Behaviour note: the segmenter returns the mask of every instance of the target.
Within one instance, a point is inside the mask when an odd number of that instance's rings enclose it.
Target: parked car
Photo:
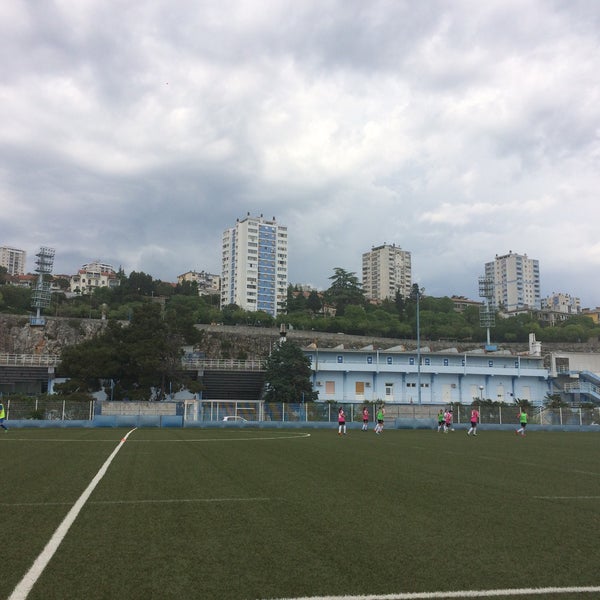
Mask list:
[[[233,421],[242,422],[246,422],[248,421],[244,418],[240,416],[234,415],[236,416],[231,415],[229,416],[227,416],[223,417],[223,421],[227,421],[231,422]]]

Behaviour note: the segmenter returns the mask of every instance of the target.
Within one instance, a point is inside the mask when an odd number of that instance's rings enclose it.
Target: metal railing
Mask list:
[[[0,366],[57,366],[60,361],[60,356],[56,355],[47,355],[39,354],[41,355],[21,354],[0,354]]]
[[[227,359],[206,359],[182,358],[182,364],[186,369],[209,370],[229,370],[252,371],[265,371],[264,360],[256,359],[245,360]]]
[[[265,369],[264,360],[258,359],[243,360],[231,359],[199,359],[184,357],[181,361],[183,367],[187,369],[208,370],[228,370],[251,371],[262,371]],[[0,366],[57,366],[61,360],[59,355],[15,354],[6,354],[0,354]]]

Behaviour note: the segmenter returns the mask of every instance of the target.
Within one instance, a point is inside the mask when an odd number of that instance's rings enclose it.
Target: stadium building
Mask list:
[[[318,391],[320,401],[353,402],[374,402],[420,404],[447,404],[454,403],[471,404],[474,400],[481,399],[510,403],[518,399],[527,400],[534,404],[542,404],[551,387],[549,372],[544,366],[538,342],[534,342],[529,353],[516,355],[506,351],[488,352],[482,351],[459,352],[455,349],[433,352],[424,347],[420,350],[406,350],[402,345],[380,350],[370,346],[359,349],[345,349],[342,344],[334,348],[320,348],[313,344],[304,350],[312,365],[313,388]]]

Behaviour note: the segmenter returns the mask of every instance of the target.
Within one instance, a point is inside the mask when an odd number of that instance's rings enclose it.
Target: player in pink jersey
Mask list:
[[[448,409],[450,410],[447,410],[444,416],[444,433],[446,433],[451,430],[453,431],[453,413],[452,409]]]
[[[363,420],[362,431],[366,431],[368,430],[369,416],[369,411],[366,405],[363,409],[362,414]]]
[[[342,407],[339,408],[338,417],[338,435],[346,434],[346,420],[344,411]]]
[[[471,426],[467,433],[469,435],[473,434],[475,436],[477,435],[476,428],[477,430],[477,425],[479,421],[480,417],[479,410],[478,412],[477,407],[474,407],[471,412],[471,418],[470,420]]]

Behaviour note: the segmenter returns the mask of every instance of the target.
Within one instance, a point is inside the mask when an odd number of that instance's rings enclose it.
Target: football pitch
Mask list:
[[[509,432],[481,430],[475,439],[458,430],[447,434],[421,430],[386,430],[382,435],[354,430],[341,437],[334,430],[284,430],[240,428],[208,429],[14,429],[0,436],[0,512],[2,519],[0,598],[41,600],[58,599],[155,599],[390,598],[529,597],[559,599],[600,597],[600,435],[593,433],[531,432],[524,439]]]

